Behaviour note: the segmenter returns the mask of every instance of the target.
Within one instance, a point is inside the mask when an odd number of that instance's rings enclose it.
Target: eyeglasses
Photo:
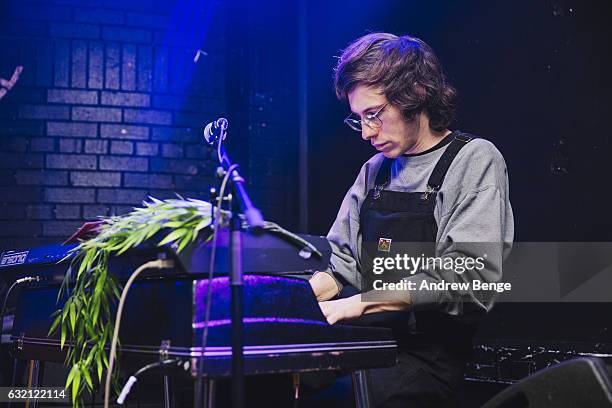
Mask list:
[[[389,103],[385,103],[376,113],[369,113],[365,115],[363,119],[359,120],[352,117],[355,114],[351,113],[347,118],[344,119],[344,123],[352,129],[356,131],[361,132],[364,124],[370,128],[376,130],[380,129],[382,127],[383,123],[381,119],[378,116],[385,108]]]

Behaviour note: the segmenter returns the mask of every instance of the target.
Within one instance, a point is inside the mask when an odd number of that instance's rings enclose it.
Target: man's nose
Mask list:
[[[366,141],[371,139],[372,138],[377,135],[378,131],[378,130],[372,128],[364,124],[362,126],[362,139]]]

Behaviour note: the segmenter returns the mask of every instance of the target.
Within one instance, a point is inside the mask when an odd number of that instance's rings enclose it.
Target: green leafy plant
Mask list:
[[[199,236],[210,237],[211,213],[211,204],[204,201],[183,198],[162,200],[150,198],[151,202],[143,202],[144,206],[122,216],[115,216],[103,219],[97,236],[82,242],[74,249],[75,255],[61,285],[58,297],[58,305],[61,299],[66,298],[64,305],[52,315],[54,319],[49,334],[59,331],[61,348],[68,346],[66,364],[71,367],[65,387],[71,391],[72,405],[79,406],[84,391],[93,392],[95,379],[101,383],[103,371],[108,368],[108,356],[105,347],[113,336],[114,318],[110,310],[120,297],[120,284],[108,269],[109,259],[141,244],[146,241],[162,237],[156,245],[170,245],[179,253]],[[118,385],[116,368],[113,374],[116,389]]]

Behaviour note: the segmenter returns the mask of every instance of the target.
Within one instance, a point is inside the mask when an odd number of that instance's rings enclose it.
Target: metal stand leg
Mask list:
[[[354,389],[355,404],[356,408],[370,408],[370,396],[368,387],[367,376],[367,370],[358,370],[353,372],[352,371],[353,391]]]
[[[171,379],[169,375],[164,375],[163,377],[164,389],[164,408],[172,408],[173,404],[172,397],[173,399],[172,388]]]
[[[11,387],[15,387],[16,385],[16,380],[18,365],[18,359],[15,357],[14,359],[13,366],[11,382]],[[7,405],[7,408],[11,408],[12,404],[10,401],[9,401]]]
[[[36,360],[30,360],[28,366],[28,388],[34,388],[39,386],[40,361]],[[29,401],[29,400],[25,402],[25,408],[38,408],[38,400]]]
[[[14,387],[16,386],[16,378],[18,366],[18,360],[15,356],[13,363],[13,368],[11,378],[11,386]]]
[[[204,394],[203,398],[204,402],[204,407],[207,408],[213,408],[214,406],[215,392],[215,384],[216,386],[215,380],[211,379],[206,379],[204,383]]]

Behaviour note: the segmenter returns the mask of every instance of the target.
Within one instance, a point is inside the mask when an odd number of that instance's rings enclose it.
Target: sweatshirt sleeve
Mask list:
[[[475,140],[464,147],[463,157],[458,156],[449,169],[442,188],[438,194],[435,214],[438,225],[436,256],[443,258],[483,258],[483,268],[459,270],[425,269],[419,274],[409,277],[419,283],[424,280],[433,283],[443,281],[448,282],[469,283],[468,290],[417,290],[410,293],[414,308],[434,308],[453,315],[463,314],[465,305],[475,306],[481,310],[488,310],[492,307],[495,297],[495,291],[472,291],[472,284],[474,280],[491,283],[496,283],[502,281],[502,262],[509,253],[513,239],[513,217],[508,195],[508,180],[506,166],[502,156],[492,144],[483,140]]]

